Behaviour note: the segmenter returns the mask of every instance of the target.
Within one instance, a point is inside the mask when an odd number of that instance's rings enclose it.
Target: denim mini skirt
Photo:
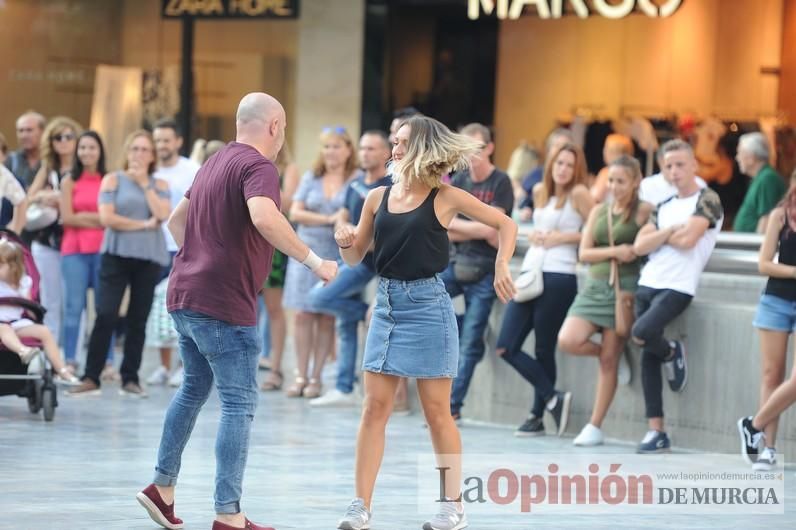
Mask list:
[[[457,374],[459,347],[457,323],[452,303],[442,280],[437,277],[408,281],[380,278],[373,312],[366,340],[363,363],[363,371],[413,378],[455,378]]]

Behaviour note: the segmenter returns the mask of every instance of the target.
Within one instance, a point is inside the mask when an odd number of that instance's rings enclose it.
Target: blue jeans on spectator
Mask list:
[[[268,317],[268,313],[266,309],[264,299],[261,294],[258,298],[258,329],[261,333],[262,341],[262,346],[260,354],[261,358],[270,358],[270,347],[271,343],[270,338],[270,321]]]
[[[494,273],[490,272],[478,281],[470,283],[462,283],[457,281],[453,272],[453,263],[440,276],[444,283],[447,291],[451,298],[463,294],[465,301],[465,312],[459,324],[459,341],[460,349],[459,353],[458,374],[453,383],[451,398],[451,414],[459,414],[476,366],[483,358],[485,351],[484,335],[496,294],[494,290]]]
[[[543,272],[544,292],[535,299],[521,303],[511,302],[507,305],[497,343],[497,350],[504,350],[502,357],[504,361],[511,365],[521,376],[534,386],[535,394],[531,412],[536,418],[542,418],[546,402],[554,396],[557,371],[555,356],[557,344],[557,336],[577,293],[577,279],[575,274],[553,273]],[[522,351],[522,347],[531,330],[535,332],[535,356],[531,356]]]
[[[369,305],[362,301],[362,293],[367,285],[375,276],[375,271],[361,263],[353,267],[344,264],[340,266],[336,278],[326,286],[318,285],[309,292],[310,302],[319,312],[336,316],[336,327],[338,339],[338,371],[336,387],[340,392],[347,394],[352,393],[355,378],[358,343],[358,323],[364,320]]]
[[[230,514],[239,513],[243,478],[247,459],[251,427],[258,401],[256,374],[260,346],[256,326],[236,326],[193,311],[179,310],[171,313],[179,336],[180,353],[184,368],[184,382],[175,395],[167,411],[160,444],[154,483],[160,486],[175,486],[180,469],[182,453],[188,441],[200,410],[208,398],[214,382],[221,402],[221,415],[215,448],[216,464],[215,513]]]
[[[77,355],[77,347],[80,331],[81,318],[86,306],[86,293],[89,288],[93,289],[96,301],[99,284],[99,273],[101,258],[101,253],[95,254],[72,254],[63,256],[61,264],[64,294],[63,299],[63,345],[66,362],[75,362]],[[112,362],[113,358],[112,342],[109,346],[107,361]]]

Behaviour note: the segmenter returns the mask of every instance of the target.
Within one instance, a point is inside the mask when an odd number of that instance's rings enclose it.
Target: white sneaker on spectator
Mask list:
[[[357,397],[354,392],[348,393],[344,393],[335,388],[321,396],[310,400],[308,405],[315,407],[353,407],[359,405],[360,401]]]
[[[184,371],[182,366],[179,366],[174,372],[168,380],[168,385],[171,387],[179,387],[182,385],[184,377]]]
[[[168,382],[169,378],[169,374],[167,369],[163,366],[159,365],[146,381],[147,385],[164,385]]]
[[[604,441],[602,430],[589,423],[585,425],[578,436],[572,441],[574,446],[588,447],[602,445]]]
[[[627,343],[620,354],[618,363],[617,382],[621,385],[630,385],[632,378],[632,370],[630,362],[630,353],[629,346]]]

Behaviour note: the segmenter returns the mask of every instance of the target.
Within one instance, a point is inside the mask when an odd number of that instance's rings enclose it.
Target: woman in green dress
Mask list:
[[[619,284],[622,291],[634,292],[637,286],[642,259],[633,252],[633,243],[637,233],[647,221],[652,209],[651,205],[638,199],[641,174],[639,162],[632,157],[622,156],[611,163],[608,169],[609,189],[614,200],[593,209],[583,230],[579,251],[580,262],[590,264],[587,278],[570,309],[558,337],[560,349],[571,354],[595,357],[599,360],[599,368],[595,401],[590,421],[573,441],[576,446],[592,446],[602,444],[604,439],[601,426],[616,392],[618,363],[626,341],[617,334],[615,314],[615,287],[610,283],[611,261],[617,259]],[[591,341],[591,337],[596,333],[602,333],[601,345]],[[609,241],[608,225],[609,219],[612,224],[613,246]]]

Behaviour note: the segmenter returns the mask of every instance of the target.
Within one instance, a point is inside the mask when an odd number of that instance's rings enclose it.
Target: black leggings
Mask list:
[[[520,303],[510,302],[506,308],[497,344],[497,350],[505,350],[502,358],[535,387],[535,396],[531,411],[537,417],[542,418],[545,404],[555,394],[556,370],[555,354],[558,334],[577,292],[577,280],[575,274],[543,273],[544,291],[539,297],[528,302]],[[522,351],[522,346],[531,330],[535,330],[535,358]]]
[[[642,383],[645,401],[647,418],[663,418],[661,365],[671,354],[671,346],[664,336],[665,327],[684,311],[694,297],[677,291],[666,289],[662,290],[639,286],[635,296],[635,311],[636,319],[632,329],[632,336],[643,341],[642,354]]]

